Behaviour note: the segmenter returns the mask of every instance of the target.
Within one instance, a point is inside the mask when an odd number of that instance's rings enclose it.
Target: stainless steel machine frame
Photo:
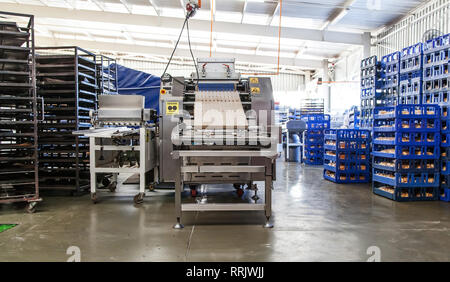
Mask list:
[[[276,178],[276,160],[278,156],[278,146],[280,142],[280,127],[275,125],[273,92],[270,78],[265,77],[241,78],[240,74],[235,72],[234,59],[209,59],[198,59],[198,71],[200,78],[194,72],[190,78],[166,76],[162,78],[160,102],[159,137],[159,181],[166,183],[175,183],[175,207],[176,223],[174,228],[183,228],[181,221],[183,212],[204,211],[264,211],[266,218],[265,227],[269,228],[274,226],[270,223],[272,212],[271,202],[273,182]],[[258,124],[254,129],[257,133],[256,138],[246,137],[245,144],[238,144],[233,141],[233,145],[210,145],[217,141],[224,140],[224,136],[210,136],[204,139],[204,143],[197,145],[192,135],[183,133],[190,130],[184,120],[192,119],[196,91],[238,91],[244,111],[254,111],[248,117]],[[265,181],[265,195],[263,203],[256,203],[260,197],[256,197],[255,204],[251,203],[222,204],[218,203],[183,203],[181,197],[185,185],[220,184],[248,185],[248,188],[256,192],[258,187],[252,183],[256,181]],[[183,128],[179,138],[183,142],[190,145],[177,146],[173,144],[173,134],[177,132],[177,128]],[[227,136],[238,136],[242,133],[237,129],[225,131]],[[199,130],[204,138],[208,130]],[[249,145],[251,141],[257,140],[256,144]],[[263,117],[260,111],[264,111],[267,116]],[[245,132],[253,130],[249,127]],[[267,144],[262,146],[264,140]]]
[[[151,112],[144,109],[145,97],[136,95],[99,95],[99,109],[93,116],[94,129],[79,131],[73,134],[83,135],[90,138],[90,158],[91,198],[94,203],[98,202],[97,193],[97,174],[113,174],[113,179],[108,188],[113,192],[116,188],[118,174],[123,173],[128,173],[139,174],[139,192],[134,198],[135,204],[142,204],[145,196],[145,188],[155,179],[150,179],[150,172],[155,170],[156,166],[156,129],[154,125],[146,122],[151,119]],[[114,155],[120,152],[131,152],[139,152],[139,163],[137,167],[130,167],[110,166],[108,163],[114,162]],[[127,140],[125,144],[114,144],[113,139]],[[134,139],[139,141],[138,145],[133,144]]]

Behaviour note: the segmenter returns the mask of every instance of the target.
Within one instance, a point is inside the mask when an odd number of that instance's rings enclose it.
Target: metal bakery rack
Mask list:
[[[40,201],[38,180],[37,143],[37,103],[35,73],[34,21],[34,17],[30,15],[0,12],[0,138],[0,203],[27,202],[27,212],[35,212],[36,204]]]
[[[89,138],[71,135],[73,131],[83,130],[91,127],[90,110],[96,111],[97,104],[98,82],[96,65],[96,55],[78,47],[70,46],[68,47],[44,47],[36,48],[38,53],[36,60],[38,95],[44,97],[44,114],[45,120],[39,124],[39,141],[40,185],[41,189],[45,189],[69,191],[73,193],[78,193],[85,189],[89,188]]]
[[[104,55],[96,55],[95,61],[96,61],[98,93],[98,95],[109,95],[118,94],[117,67],[116,60],[111,58]]]

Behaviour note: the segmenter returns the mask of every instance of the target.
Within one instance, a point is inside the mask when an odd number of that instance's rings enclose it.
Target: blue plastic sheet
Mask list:
[[[132,69],[125,67],[121,65],[117,64],[118,88],[118,93],[122,95],[141,95],[146,97],[145,102],[145,108],[149,108],[157,110],[159,115],[159,109],[160,77],[150,74]],[[112,64],[112,67],[115,67],[115,64]]]

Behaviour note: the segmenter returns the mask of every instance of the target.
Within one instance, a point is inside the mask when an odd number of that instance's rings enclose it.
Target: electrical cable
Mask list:
[[[189,23],[189,19],[187,22],[186,29],[187,27],[188,42],[189,48],[194,65],[197,75],[197,87],[199,83],[199,75],[198,66],[195,60],[192,49],[191,45],[190,36]]]
[[[182,35],[187,22],[189,18],[187,15],[186,18],[184,22],[180,33],[177,41],[171,55],[169,60],[161,77],[162,78],[164,77],[170,64],[176,50],[180,41]]]

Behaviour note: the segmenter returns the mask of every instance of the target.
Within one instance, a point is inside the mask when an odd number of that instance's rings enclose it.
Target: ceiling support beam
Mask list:
[[[326,30],[331,25],[333,25],[340,21],[348,12],[356,0],[346,0],[342,5],[340,8],[336,8],[331,14],[322,26],[320,30]]]
[[[104,3],[99,1],[100,0],[87,0],[90,2],[94,3],[101,11],[105,11],[105,7]]]
[[[41,45],[50,46],[52,41],[55,46],[80,46],[91,51],[105,51],[123,53],[130,53],[155,56],[168,56],[170,53],[170,48],[148,46],[136,45],[128,41],[125,43],[110,43],[88,40],[54,38],[38,35],[36,43],[38,46]],[[263,64],[272,65],[276,65],[276,58],[274,57],[240,54],[217,52],[217,57],[236,58],[236,62],[245,63]],[[308,70],[314,70],[322,68],[322,61],[320,60],[299,59],[291,58],[280,58],[280,65],[296,67]],[[179,48],[175,54],[176,57],[190,58],[190,54],[188,49],[183,49]],[[194,51],[197,58],[207,58],[209,55],[209,51]]]
[[[179,30],[185,20],[181,18],[171,18],[146,15],[128,14],[87,10],[75,10],[70,13],[70,18],[82,21],[128,25],[143,26],[149,28],[156,28],[161,27]],[[283,27],[282,38],[323,42],[337,43],[353,45],[363,45],[363,37],[362,33],[358,33],[327,31],[319,31],[314,29],[296,28]],[[269,27],[264,25],[246,24],[223,22],[216,22],[214,26],[214,31],[218,33],[236,34],[243,36],[262,36],[270,38],[278,38],[278,27]],[[50,18],[67,20],[67,10],[63,8],[49,7],[30,5],[23,5],[0,3],[0,10],[5,10],[15,12],[32,14],[36,15],[37,21],[40,18]],[[190,28],[192,31],[205,32],[210,32],[210,24],[209,20],[198,20],[194,18],[190,22]]]
[[[241,24],[243,24],[244,19],[245,15],[246,7],[247,9],[248,2],[249,1],[245,0],[242,11],[241,15],[242,13],[241,20]]]
[[[157,6],[154,0],[149,0],[149,2],[154,10],[159,17],[161,15],[159,7]]]
[[[278,12],[280,8],[280,4],[278,1],[278,3],[274,10],[272,14],[269,18],[267,22],[267,25],[271,26],[273,22],[275,16]]]
[[[120,1],[124,7],[125,7],[129,14],[132,14],[132,9],[130,5],[127,1],[128,0],[120,0]]]

